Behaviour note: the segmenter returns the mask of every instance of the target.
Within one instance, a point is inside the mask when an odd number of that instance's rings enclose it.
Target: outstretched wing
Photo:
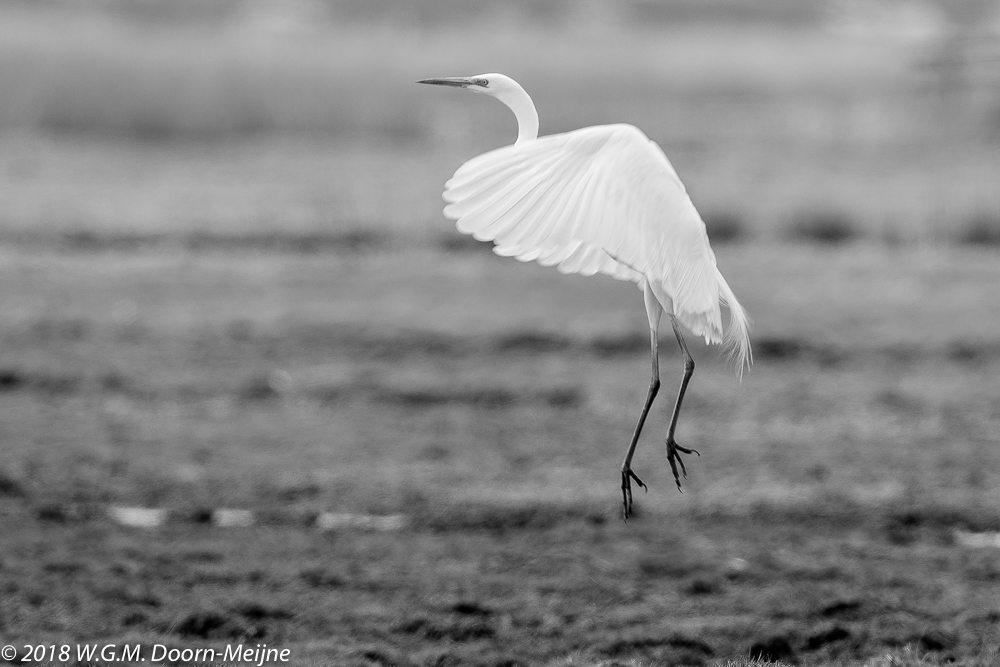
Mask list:
[[[538,138],[485,153],[466,162],[445,185],[446,216],[456,220],[459,231],[496,243],[495,253],[558,268],[561,272],[591,275],[597,272],[636,282],[649,281],[655,292],[671,298],[675,315],[689,330],[711,342],[723,342],[720,297],[730,306],[731,322],[726,338],[742,366],[749,352],[746,316],[717,269],[705,227],[678,176],[659,147],[632,125],[606,125]]]

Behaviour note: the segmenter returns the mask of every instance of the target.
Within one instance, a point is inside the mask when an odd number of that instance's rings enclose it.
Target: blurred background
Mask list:
[[[39,642],[97,638],[192,645],[239,639],[292,647],[305,664],[701,664],[744,654],[796,660],[865,659],[906,648],[911,661],[980,660],[996,643],[1000,562],[990,540],[1000,526],[1000,319],[1000,6],[992,0],[506,0],[493,3],[444,0],[37,0],[0,3],[0,530],[10,537],[0,552],[0,637]],[[604,277],[585,279],[497,257],[441,216],[443,184],[464,160],[516,138],[514,115],[491,99],[413,84],[419,78],[493,72],[512,75],[533,95],[544,135],[602,123],[633,122],[664,148],[705,220],[723,273],[754,319],[755,366],[740,383],[714,349],[692,345],[698,365],[677,433],[681,444],[698,448],[683,495],[674,490],[661,439],[682,363],[668,335],[661,347],[662,394],[633,466],[649,487],[628,527],[620,522],[618,466],[648,386],[648,337],[640,292]],[[169,509],[171,520],[150,530],[116,526],[106,514],[114,505]],[[218,508],[250,509],[253,526],[213,526]],[[373,531],[371,515],[398,517]]]

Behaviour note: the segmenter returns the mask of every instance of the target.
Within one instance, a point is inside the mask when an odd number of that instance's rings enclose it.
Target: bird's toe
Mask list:
[[[681,478],[687,479],[686,467],[680,454],[693,454],[701,456],[697,449],[682,447],[670,438],[666,442],[667,456],[678,490],[682,492],[681,483]]]
[[[622,476],[622,483],[621,485],[623,497],[623,518],[626,522],[632,513],[633,499],[632,494],[631,481],[633,480],[646,491],[648,491],[647,487],[637,475],[629,468],[623,468],[621,472]]]

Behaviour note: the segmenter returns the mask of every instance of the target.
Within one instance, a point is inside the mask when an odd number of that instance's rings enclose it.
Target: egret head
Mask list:
[[[423,79],[417,82],[420,83],[464,88],[473,92],[483,93],[499,98],[509,91],[521,90],[520,86],[512,79],[502,74],[496,73],[488,73],[467,77],[451,77]]]
[[[488,73],[467,77],[430,78],[418,81],[418,83],[440,85],[463,88],[474,92],[488,95],[501,101],[513,111],[518,121],[518,142],[536,138],[538,130],[538,117],[530,97],[518,83],[506,75],[495,73]]]

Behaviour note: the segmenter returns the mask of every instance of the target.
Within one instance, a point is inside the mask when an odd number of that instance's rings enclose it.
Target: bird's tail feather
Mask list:
[[[716,269],[722,301],[728,308],[730,312],[730,321],[723,338],[723,344],[735,366],[738,376],[742,379],[744,368],[748,369],[752,362],[752,353],[749,335],[750,319],[720,272]]]

